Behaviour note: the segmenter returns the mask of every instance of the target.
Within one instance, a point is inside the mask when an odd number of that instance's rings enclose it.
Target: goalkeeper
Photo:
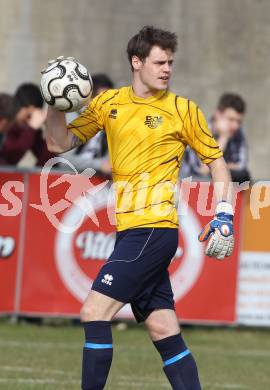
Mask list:
[[[163,359],[163,368],[173,390],[197,390],[201,389],[196,363],[183,338],[175,312],[173,294],[167,270],[178,246],[178,218],[174,200],[174,190],[179,174],[179,169],[185,148],[188,144],[210,169],[214,183],[222,183],[216,190],[217,206],[216,215],[199,235],[199,241],[207,241],[206,255],[222,259],[231,254],[233,247],[233,212],[229,197],[230,176],[221,152],[208,127],[204,115],[195,103],[169,91],[168,86],[172,73],[174,54],[177,47],[177,38],[174,33],[147,26],[128,41],[127,52],[132,72],[132,82],[130,86],[109,90],[97,96],[80,116],[67,127],[64,114],[49,107],[48,111],[46,136],[49,149],[56,152],[63,152],[86,142],[102,128],[106,131],[116,195],[117,236],[114,251],[99,272],[81,310],[81,319],[85,333],[85,342],[83,351],[82,390],[101,390],[105,386],[112,360],[113,348],[111,329],[111,320],[126,303],[130,303],[136,320],[144,322],[155,347]]]

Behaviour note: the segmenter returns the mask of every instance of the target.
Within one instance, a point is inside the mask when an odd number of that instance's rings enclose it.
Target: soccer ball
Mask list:
[[[93,89],[93,85],[91,77],[86,68],[71,57],[63,58],[65,57],[58,57],[57,60],[50,61],[48,68],[42,71],[41,84],[40,83],[41,92],[46,103],[51,106],[60,111],[69,112],[79,111],[84,106],[89,103]]]

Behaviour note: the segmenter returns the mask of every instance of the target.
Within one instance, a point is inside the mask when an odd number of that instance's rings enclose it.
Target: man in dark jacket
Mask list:
[[[45,121],[46,113],[43,108],[43,99],[38,86],[31,83],[27,83],[21,85],[16,92],[13,101],[13,108],[15,113],[13,122],[7,131],[0,150],[0,164],[5,165],[17,165],[24,156],[27,151],[31,151],[36,159],[36,166],[43,166],[48,159],[54,156],[54,154],[48,151],[46,144],[43,137],[42,127]]]
[[[13,99],[11,95],[5,93],[1,93],[0,96],[0,150],[5,138],[7,132],[11,124],[11,122],[13,118],[14,112],[14,108]]]
[[[248,157],[246,137],[243,129],[242,124],[246,110],[246,104],[242,97],[233,93],[225,93],[220,98],[215,112],[209,123],[209,127],[211,128],[213,135],[217,141],[221,150],[223,151],[224,158],[230,170],[232,178],[232,181],[241,183],[250,180],[250,175],[247,166]],[[183,172],[182,176],[194,176],[200,179],[209,178],[209,170],[207,166],[202,164],[193,151],[188,149],[185,155],[185,159],[183,163]]]

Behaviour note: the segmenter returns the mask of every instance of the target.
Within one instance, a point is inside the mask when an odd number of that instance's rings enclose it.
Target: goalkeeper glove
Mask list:
[[[231,205],[225,201],[222,201],[217,204],[216,213],[214,219],[207,224],[200,233],[198,238],[200,242],[204,242],[210,237],[209,241],[206,247],[205,254],[210,257],[214,257],[218,259],[224,259],[224,257],[230,256],[232,253],[234,245],[233,226],[233,209]]]

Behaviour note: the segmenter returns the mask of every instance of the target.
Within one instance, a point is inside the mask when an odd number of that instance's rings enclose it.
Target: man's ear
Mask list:
[[[133,57],[132,55],[132,66],[134,70],[140,70],[143,64],[143,63],[140,59],[140,58],[134,55]]]

